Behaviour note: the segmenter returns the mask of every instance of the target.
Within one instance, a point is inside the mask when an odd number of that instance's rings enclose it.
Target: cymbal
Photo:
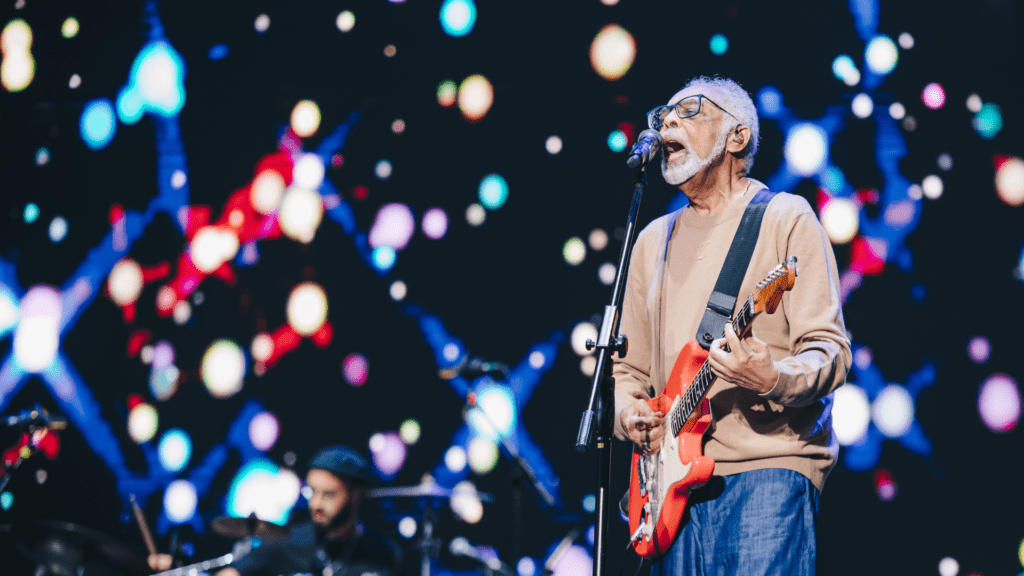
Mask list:
[[[254,536],[263,540],[279,540],[287,538],[291,531],[286,527],[259,519],[253,514],[246,518],[228,517],[221,517],[213,520],[211,526],[214,532],[222,536],[236,540],[240,540],[249,537]]]
[[[434,482],[426,482],[413,486],[400,487],[378,488],[370,490],[368,496],[370,498],[418,498],[422,497],[449,498],[458,493],[458,491],[441,486]],[[476,496],[483,502],[492,502],[493,498],[490,494],[475,492]]]
[[[22,535],[34,532],[32,540],[48,539],[43,548],[34,550],[30,556],[60,554],[66,546],[94,551],[100,556],[128,573],[137,574],[147,574],[151,572],[146,561],[145,556],[110,536],[97,530],[69,522],[45,520],[33,520],[34,530],[19,531]],[[46,558],[32,558],[38,562]]]

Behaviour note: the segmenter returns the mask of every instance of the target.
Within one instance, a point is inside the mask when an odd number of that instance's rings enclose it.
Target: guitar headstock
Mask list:
[[[774,313],[780,303],[783,293],[789,290],[794,286],[796,277],[798,273],[795,256],[790,256],[787,260],[773,269],[769,275],[756,286],[757,290],[753,295],[754,313],[766,312],[770,314]]]

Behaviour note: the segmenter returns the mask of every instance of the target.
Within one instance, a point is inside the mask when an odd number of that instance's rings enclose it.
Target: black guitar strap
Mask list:
[[[739,291],[757,241],[764,213],[770,201],[777,193],[761,188],[747,206],[732,243],[696,334],[696,340],[705,349],[709,349],[713,340],[724,333],[725,324],[731,316],[736,303]]]

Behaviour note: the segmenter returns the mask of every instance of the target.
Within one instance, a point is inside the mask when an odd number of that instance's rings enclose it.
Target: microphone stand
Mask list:
[[[605,307],[597,342],[587,341],[588,350],[597,348],[597,359],[588,408],[583,413],[576,442],[576,450],[584,453],[595,438],[598,451],[598,460],[593,575],[602,576],[606,573],[606,544],[610,499],[609,494],[611,474],[611,445],[614,429],[614,380],[611,375],[611,355],[616,352],[621,359],[627,354],[628,341],[626,335],[612,336],[617,333],[620,325],[622,305],[631,254],[636,235],[636,219],[643,192],[646,186],[646,167],[641,163],[633,186],[634,190],[616,273],[610,304]]]

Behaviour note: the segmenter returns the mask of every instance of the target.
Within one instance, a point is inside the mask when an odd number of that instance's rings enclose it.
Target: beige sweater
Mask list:
[[[738,307],[770,271],[789,256],[797,256],[798,278],[773,315],[761,314],[752,323],[753,334],[767,344],[782,373],[775,387],[764,395],[717,380],[708,391],[715,423],[705,437],[705,453],[716,461],[715,475],[728,475],[761,468],[786,468],[806,475],[820,490],[839,453],[831,426],[831,391],[843,384],[851,361],[850,343],[845,330],[838,287],[838,273],[832,248],[811,207],[799,196],[783,193],[774,197],[766,209],[755,249],[738,294]],[[661,394],[668,376],[683,345],[693,339],[747,204],[764,185],[754,180],[748,192],[711,217],[698,215],[691,207],[659,218],[640,232],[632,255],[620,331],[630,338],[627,356],[614,362],[616,414],[632,402]],[[666,237],[672,217],[677,219],[665,256]],[[616,418],[616,437],[626,438]]]

